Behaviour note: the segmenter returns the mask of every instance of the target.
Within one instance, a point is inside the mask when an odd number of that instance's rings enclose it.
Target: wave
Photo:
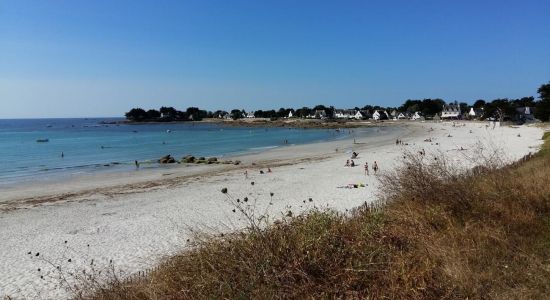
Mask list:
[[[267,150],[277,148],[280,146],[263,146],[261,147],[253,147],[248,149],[251,150],[256,151],[263,150]]]

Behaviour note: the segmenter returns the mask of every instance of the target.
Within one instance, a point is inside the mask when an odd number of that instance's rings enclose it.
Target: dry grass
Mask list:
[[[99,299],[301,298],[433,299],[438,298],[540,299],[550,297],[550,178],[550,136],[547,132],[545,148],[538,154],[512,166],[494,168],[492,164],[466,173],[455,170],[443,159],[408,157],[400,171],[382,178],[387,204],[384,210],[374,212],[364,206],[347,215],[326,211],[313,211],[305,215],[287,218],[267,227],[255,227],[229,235],[197,239],[192,248],[164,262],[159,269],[142,280],[128,284],[116,281],[105,286],[97,285],[76,298]]]

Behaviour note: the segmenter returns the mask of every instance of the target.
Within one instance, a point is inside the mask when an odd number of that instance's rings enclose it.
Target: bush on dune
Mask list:
[[[167,260],[146,278],[129,283],[116,281],[84,291],[76,298],[97,299],[167,299],[228,298],[366,298],[414,299],[457,298],[525,299],[544,298],[550,294],[550,196],[550,170],[549,135],[545,134],[546,143],[541,152],[519,163],[502,167],[491,163],[467,172],[453,168],[451,163],[441,157],[419,158],[409,154],[398,172],[382,175],[382,199],[387,203],[382,210],[361,207],[348,214],[315,210],[299,216],[285,218],[265,227],[253,226],[241,232],[195,239],[191,248]]]

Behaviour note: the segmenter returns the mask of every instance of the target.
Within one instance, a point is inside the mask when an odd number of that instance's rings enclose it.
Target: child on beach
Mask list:
[[[378,165],[376,161],[374,161],[373,166],[374,173],[376,174],[378,170]]]
[[[368,162],[365,162],[365,166],[364,167],[365,171],[365,175],[368,176],[369,175]]]
[[[350,166],[350,162],[351,161],[347,160],[345,166],[345,167],[349,167]]]

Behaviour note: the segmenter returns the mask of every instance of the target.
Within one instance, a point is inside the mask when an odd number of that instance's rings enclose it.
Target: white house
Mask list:
[[[254,112],[248,112],[246,116],[246,118],[255,118]]]
[[[406,119],[407,118],[405,114],[401,112],[401,113],[398,114],[397,117],[398,120],[402,119]]]
[[[419,112],[418,111],[416,112],[411,116],[411,120],[418,120],[423,118]]]
[[[361,112],[359,111],[357,111],[354,116],[355,119],[359,120],[363,119],[363,116]]]
[[[342,119],[343,118],[347,118],[350,116],[345,113],[345,110],[341,109],[335,109],[334,112],[334,118]]]
[[[350,119],[355,117],[357,111],[353,110],[335,109],[334,112],[334,118],[343,119]]]
[[[325,110],[315,110],[314,112],[307,116],[307,118],[324,119],[326,118],[326,114]]]
[[[289,111],[288,118],[292,118],[293,116],[293,112],[291,111]]]
[[[516,113],[514,117],[514,119],[521,121],[533,121],[535,118],[532,111],[531,107],[518,107],[520,108],[516,108]]]
[[[315,113],[315,118],[321,119],[325,119],[326,118],[326,114],[325,110],[316,110]]]
[[[384,110],[384,111],[375,110],[375,111],[372,116],[373,119],[376,120],[388,120],[390,117],[388,113]]]
[[[476,114],[473,107],[471,107],[469,113],[467,114],[471,117],[475,117],[476,115]]]
[[[383,111],[375,110],[372,116],[373,119],[376,120],[384,120],[389,119],[389,116],[387,112],[385,111]]]
[[[461,114],[460,107],[457,105],[444,105],[443,110],[441,113],[441,119],[459,119]]]

